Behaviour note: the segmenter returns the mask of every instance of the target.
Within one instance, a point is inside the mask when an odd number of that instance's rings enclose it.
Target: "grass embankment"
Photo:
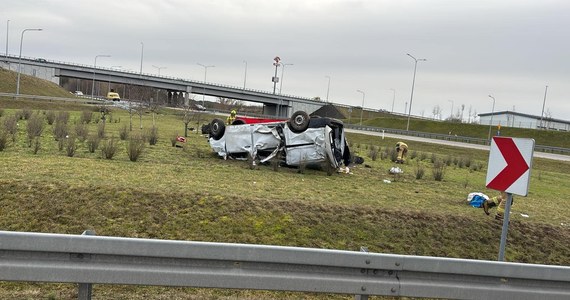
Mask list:
[[[76,97],[56,84],[36,77],[23,74],[20,74],[20,94],[25,95],[35,95],[42,96],[61,97],[74,98]],[[9,93],[15,93],[17,84],[17,72],[12,71],[0,68],[0,92]]]
[[[127,141],[118,141],[118,152],[111,160],[101,158],[101,150],[90,154],[84,142],[79,142],[76,154],[69,158],[64,150],[60,151],[52,133],[53,125],[46,125],[40,139],[41,147],[37,154],[28,146],[25,121],[21,119],[16,140],[0,153],[0,230],[78,234],[87,229],[94,229],[98,235],[297,246],[358,251],[362,245],[374,252],[496,260],[502,223],[465,203],[468,192],[481,191],[494,196],[495,192],[484,190],[486,170],[452,164],[446,167],[443,181],[435,181],[432,176],[432,154],[443,160],[459,160],[485,166],[488,152],[410,142],[410,159],[401,167],[405,172],[396,177],[386,171],[394,165],[387,159],[370,160],[372,147],[381,147],[380,153],[392,148],[396,140],[360,135],[348,135],[353,150],[366,159],[365,165],[354,166],[351,173],[327,176],[325,172],[308,169],[301,173],[296,169],[281,167],[276,173],[271,166],[260,166],[252,171],[245,162],[220,159],[213,155],[204,137],[193,132],[183,148],[172,147],[169,138],[184,131],[181,117],[171,113],[158,115],[159,140],[156,145],[146,147],[138,162],[131,162],[126,154]],[[562,265],[570,265],[570,204],[567,200],[570,163],[536,160],[533,167],[529,197],[515,197],[506,255],[506,261]],[[141,299],[148,298],[167,299],[195,297],[216,298],[326,298],[339,296],[191,289],[95,285],[94,297]],[[38,298],[51,296],[66,299],[74,296],[75,287],[71,285],[4,283],[0,285],[0,298]],[[118,137],[120,129],[129,124],[129,115],[123,111],[114,111],[111,123],[106,123],[106,138]],[[69,127],[72,132],[81,112],[71,113]],[[151,127],[152,117],[147,113],[143,117],[143,131]],[[4,107],[2,120],[19,111]],[[415,179],[416,168],[425,168],[425,177]],[[137,115],[133,120],[134,133],[140,131]],[[94,134],[98,125],[91,121],[88,132]],[[94,113],[93,121],[100,115]]]

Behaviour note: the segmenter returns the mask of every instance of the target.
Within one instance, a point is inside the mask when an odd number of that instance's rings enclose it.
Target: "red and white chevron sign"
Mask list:
[[[535,141],[533,139],[502,137],[493,137],[490,150],[487,176],[486,179],[486,187],[493,189],[523,196],[527,196]]]

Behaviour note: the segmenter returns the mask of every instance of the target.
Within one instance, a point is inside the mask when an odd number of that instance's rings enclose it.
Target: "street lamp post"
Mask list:
[[[139,75],[142,76],[143,67],[143,63],[144,49],[144,44],[143,42],[139,43],[141,44],[141,53],[140,70]]]
[[[279,79],[277,76],[277,72],[278,68],[281,64],[280,65],[280,60],[281,60],[279,56],[276,56],[274,59],[275,62],[273,64],[275,67],[275,73],[273,78],[272,79],[274,87],[273,88],[273,94],[276,94],[276,85],[279,80]]]
[[[360,121],[360,125],[362,125],[363,114],[364,106],[365,93],[363,91],[359,90],[357,90],[357,92],[362,93],[362,103],[361,110]]]
[[[540,124],[540,129],[544,128],[543,127],[543,118],[545,105],[547,94],[548,84],[545,89],[545,91],[543,103],[541,115]]]
[[[203,67],[204,67],[204,71],[205,71],[204,75],[204,79],[203,96],[203,104],[202,104],[205,108],[205,93],[206,87],[205,87],[207,76],[207,69],[210,67],[216,67],[213,65],[205,65],[200,63],[196,63],[199,65]]]
[[[491,134],[492,124],[494,111],[495,103],[495,98],[491,95],[489,95],[487,96],[493,99],[493,104],[492,109],[491,116],[489,124],[489,127],[488,140],[490,144]]]
[[[392,102],[391,113],[395,112],[394,111],[394,107],[396,92],[396,90],[392,88],[393,89],[389,89],[393,92],[393,100]]]
[[[21,34],[21,36],[20,46],[19,53],[18,68],[17,81],[16,94],[19,95],[20,87],[20,83],[21,67],[21,63],[22,49],[24,33],[27,31],[42,31],[41,27],[37,29],[24,29]]]
[[[97,58],[100,57],[112,57],[109,55],[96,55],[94,61],[93,75],[92,84],[91,98],[94,99],[95,79],[95,75],[96,69]]]
[[[453,121],[453,114],[454,102],[453,100],[449,100],[447,101],[451,102],[452,105],[451,108],[450,121]]]
[[[158,76],[160,76],[160,71],[161,69],[165,69],[168,67],[164,67],[152,65],[152,67],[156,68],[158,71]]]
[[[246,87],[247,71],[247,61],[245,60],[243,60],[243,62],[245,65],[244,78],[244,82],[243,89],[244,91]]]
[[[415,63],[414,66],[413,80],[412,85],[411,92],[410,103],[408,111],[408,117],[406,131],[410,130],[409,129],[410,118],[412,105],[414,88],[415,84],[415,81],[417,66],[418,61],[427,61],[427,59],[417,59],[413,56],[408,53],[406,54],[413,59]]]
[[[327,76],[324,77],[327,78],[328,78],[327,90],[326,97],[326,103],[330,102],[329,101],[329,95],[330,85],[331,77],[327,75]]]
[[[7,20],[7,24],[6,37],[6,51],[5,53],[7,57],[8,55],[8,50],[9,38],[8,40],[9,32],[9,26],[10,20]]]

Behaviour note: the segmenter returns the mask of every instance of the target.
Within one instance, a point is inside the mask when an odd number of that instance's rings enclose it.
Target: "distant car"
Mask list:
[[[203,106],[198,104],[195,104],[196,110],[204,111],[207,109]]]
[[[114,92],[108,92],[106,98],[108,100],[116,101],[120,101],[121,99],[118,93]]]
[[[82,96],[85,95],[81,92],[83,91],[76,91],[75,90],[74,95],[78,96]]]
[[[38,58],[34,61],[41,62],[47,62],[47,60],[43,58]]]
[[[272,121],[259,123],[227,125],[220,119],[214,119],[203,131],[209,133],[209,143],[212,149],[220,156],[224,158],[230,158],[246,159],[250,157],[258,160],[262,163],[277,157],[283,158],[285,164],[289,166],[295,166],[328,163],[337,170],[342,164],[349,166],[351,156],[345,137],[342,121],[330,118],[320,117],[311,117],[302,110],[294,113],[290,119],[285,121]]]

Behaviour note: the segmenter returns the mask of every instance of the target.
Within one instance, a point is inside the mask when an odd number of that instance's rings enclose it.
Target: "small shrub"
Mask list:
[[[53,133],[55,140],[59,141],[65,139],[66,135],[67,137],[69,133],[69,130],[67,124],[62,121],[56,120],[56,122],[54,126],[53,127]]]
[[[127,153],[130,161],[135,162],[136,162],[142,153],[144,149],[145,140],[144,139],[142,135],[138,135],[140,136],[131,136],[127,144]]]
[[[76,142],[76,138],[73,136],[69,136],[71,137],[66,138],[66,153],[68,157],[72,157],[75,155],[77,148]]]
[[[30,148],[34,138],[41,136],[42,133],[44,128],[44,119],[42,115],[38,114],[34,114],[28,119],[27,126],[27,132]]]
[[[2,151],[7,147],[8,139],[8,135],[4,130],[0,130],[0,151]]]
[[[172,147],[175,147],[177,142],[177,139],[179,135],[174,133],[170,136],[170,140]]]
[[[4,109],[1,109],[0,107],[0,116],[1,118],[4,114]]]
[[[97,129],[97,134],[100,139],[103,139],[105,136],[105,122],[102,122],[98,124]]]
[[[106,159],[112,159],[116,152],[118,147],[117,143],[114,138],[105,141],[101,147],[102,157]]]
[[[459,164],[460,158],[456,157],[454,157],[453,160],[453,164],[457,166],[459,166]]]
[[[465,157],[464,160],[464,164],[466,168],[470,168],[472,162],[472,158],[470,157]]]
[[[87,140],[88,151],[91,153],[95,153],[95,152],[99,146],[100,140],[100,138],[96,135],[89,135],[87,139]]]
[[[128,124],[124,124],[119,130],[119,136],[120,140],[124,140],[123,141],[127,139],[129,135],[129,129],[127,125]]]
[[[369,150],[369,157],[370,157],[372,161],[376,161],[378,157],[379,151],[377,147],[375,146],[371,146]]]
[[[33,114],[32,110],[28,109],[22,109],[19,115],[21,119],[26,120],[30,119],[30,118]]]
[[[18,131],[18,120],[17,116],[13,115],[9,115],[11,116],[6,116],[3,123],[5,132],[12,136],[13,143],[14,141],[15,143],[17,133]]]
[[[56,115],[54,111],[47,111],[45,114],[48,125],[53,125],[56,119]]]
[[[391,147],[387,147],[386,150],[391,161],[396,161],[397,159],[398,154],[395,148]]]
[[[457,165],[459,168],[463,168],[465,165],[464,158],[460,158],[457,163]]]
[[[78,139],[82,142],[84,142],[87,138],[89,133],[88,126],[84,123],[80,122],[82,123],[77,123],[75,127],[75,133]]]
[[[303,174],[305,173],[307,166],[306,160],[304,155],[300,154],[300,161],[298,171],[298,173]]]
[[[442,181],[444,177],[445,167],[446,169],[446,163],[442,160],[436,160],[436,161],[433,166],[432,173],[435,181]]]
[[[33,146],[32,148],[33,154],[37,154],[41,148],[41,139],[39,137],[35,137],[33,140],[32,145]]]
[[[90,123],[92,119],[93,113],[92,111],[83,111],[80,117],[80,123],[84,124],[88,124]]]
[[[415,169],[414,167],[415,178],[419,180],[420,179],[422,179],[425,174],[425,169],[423,165],[418,161],[417,162]]]
[[[453,161],[453,157],[452,159],[451,155],[447,155],[444,160],[444,164],[445,162],[446,166],[450,166],[452,163]]]
[[[422,161],[426,160],[428,156],[427,153],[423,152],[420,152],[419,157],[420,160]]]
[[[69,112],[65,111],[60,111],[57,116],[56,118],[56,122],[61,122],[65,124],[68,124],[69,120]]]
[[[416,150],[412,150],[414,151],[411,151],[410,155],[410,159],[414,159],[419,156],[418,155],[418,154]]]
[[[430,159],[432,163],[434,163],[438,160],[436,154],[434,153],[433,152]]]
[[[145,135],[147,138],[148,136],[148,141],[150,145],[156,145],[158,141],[158,128],[154,126],[148,130]]]
[[[62,137],[57,140],[58,144],[58,150],[61,151],[65,148],[66,142],[66,137]]]
[[[478,171],[483,169],[483,164],[479,162],[472,162],[469,168],[471,172],[472,171]]]

